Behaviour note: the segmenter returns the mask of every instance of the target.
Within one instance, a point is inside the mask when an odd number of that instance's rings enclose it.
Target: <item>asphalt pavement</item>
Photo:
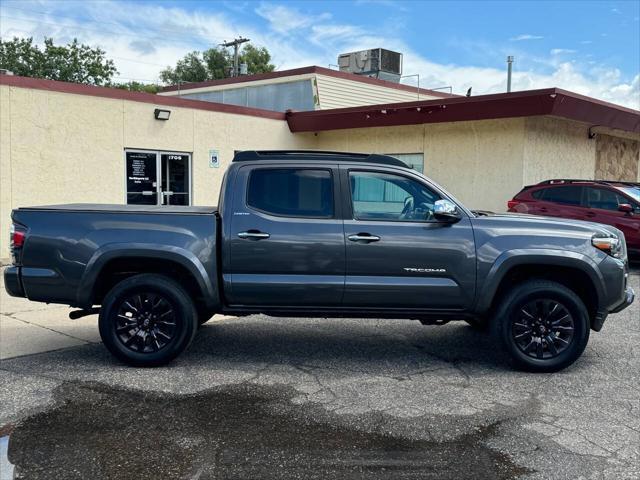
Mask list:
[[[582,358],[567,370],[553,374],[527,374],[513,370],[487,334],[477,332],[462,322],[427,327],[413,321],[274,318],[259,316],[215,319],[202,327],[190,349],[166,368],[134,369],[115,361],[98,341],[96,316],[70,321],[67,307],[50,306],[7,297],[2,287],[0,329],[0,478],[143,478],[184,479],[235,478],[407,478],[640,479],[640,303],[609,318],[602,332],[594,333]],[[629,281],[640,292],[640,274],[636,271]]]

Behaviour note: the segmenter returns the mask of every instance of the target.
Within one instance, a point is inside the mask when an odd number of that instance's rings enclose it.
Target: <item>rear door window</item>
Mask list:
[[[574,185],[569,185],[565,186],[552,187],[545,189],[542,198],[545,201],[567,205],[580,206],[581,204],[582,191],[583,187]]]
[[[334,216],[333,180],[331,171],[319,169],[261,168],[252,171],[249,179],[247,197],[247,205],[263,212],[279,216],[319,218],[330,218]]]
[[[586,190],[587,205],[591,208],[609,210],[618,210],[619,204],[629,203],[628,199],[623,196],[616,193],[614,191],[602,188],[592,187],[587,187]]]

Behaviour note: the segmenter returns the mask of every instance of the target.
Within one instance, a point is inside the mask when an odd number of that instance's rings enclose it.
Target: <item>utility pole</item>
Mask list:
[[[508,68],[507,77],[507,92],[511,92],[511,88],[512,70],[512,65],[514,60],[514,56],[508,56],[507,59]]]
[[[232,41],[222,43],[221,46],[226,47],[234,47],[234,60],[232,76],[234,77],[239,76],[239,67],[238,63],[239,59],[239,45],[246,42],[250,42],[250,39],[240,37]]]

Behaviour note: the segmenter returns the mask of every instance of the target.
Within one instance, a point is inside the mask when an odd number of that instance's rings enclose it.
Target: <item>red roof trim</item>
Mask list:
[[[113,99],[124,100],[167,106],[190,108],[202,110],[243,115],[280,120],[285,120],[285,113],[247,107],[179,98],[139,92],[132,92],[125,90],[42,79],[9,75],[0,75],[0,85],[7,85],[22,88],[27,88],[90,96]]]
[[[297,76],[314,73],[358,82],[371,84],[394,89],[434,96],[441,98],[459,97],[455,95],[407,85],[334,70],[317,66],[310,66],[295,69],[285,70],[260,74],[236,77],[192,83],[181,84],[180,86],[170,86],[162,88],[161,91],[165,92],[181,90],[189,90],[213,86],[226,85],[265,80],[284,77]]]
[[[341,129],[420,124],[547,115],[552,115],[600,126],[632,132],[640,133],[640,112],[635,110],[587,97],[560,89],[553,88],[548,89],[467,97],[462,97],[434,100],[356,107],[308,112],[291,112],[286,115],[291,132],[314,132]]]

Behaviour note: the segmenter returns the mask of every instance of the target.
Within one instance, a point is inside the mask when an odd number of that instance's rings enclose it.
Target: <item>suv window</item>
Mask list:
[[[629,200],[622,196],[617,194],[611,190],[593,187],[587,187],[586,191],[587,193],[587,205],[591,208],[610,210],[617,210],[619,205],[625,203],[629,203]]]
[[[569,205],[581,206],[582,186],[559,186],[557,187],[552,187],[545,189],[542,198],[545,201]]]
[[[429,221],[433,219],[433,211],[435,202],[441,198],[440,196],[419,182],[403,176],[383,173],[354,171],[349,173],[354,218],[361,220],[399,221]]]
[[[541,200],[543,198],[543,194],[545,191],[545,189],[541,189],[533,192],[532,192],[531,196],[535,199]]]
[[[331,171],[315,169],[264,169],[260,168],[252,171],[249,179],[247,197],[247,204],[251,207],[272,214],[280,216],[325,218],[331,218],[334,214],[333,182]]]

